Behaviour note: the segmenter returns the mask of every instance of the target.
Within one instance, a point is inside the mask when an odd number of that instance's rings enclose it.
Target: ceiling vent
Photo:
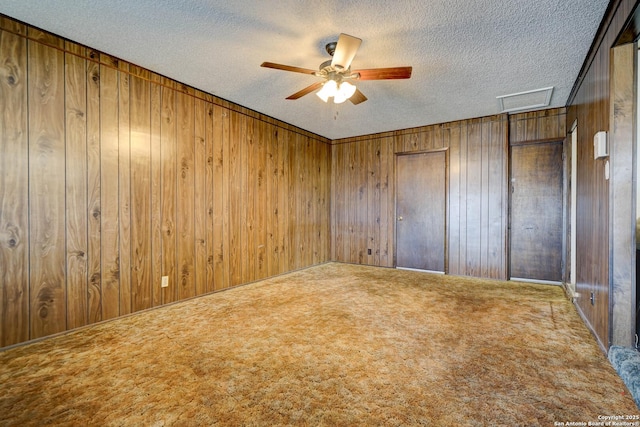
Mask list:
[[[548,87],[546,88],[538,89],[511,94],[499,96],[496,97],[499,102],[501,112],[510,112],[534,109],[536,109],[549,106],[553,90],[553,87]]]

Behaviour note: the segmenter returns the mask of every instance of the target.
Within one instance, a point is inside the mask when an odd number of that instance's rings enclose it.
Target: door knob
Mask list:
[[[400,221],[404,220],[403,219],[402,215],[401,217],[400,215],[397,220]]]

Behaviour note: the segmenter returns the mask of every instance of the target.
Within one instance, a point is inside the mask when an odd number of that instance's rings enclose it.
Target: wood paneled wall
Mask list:
[[[577,210],[577,249],[576,290],[579,295],[577,302],[578,308],[586,322],[595,334],[603,348],[609,348],[611,335],[610,330],[610,283],[610,198],[609,183],[605,177],[605,160],[593,160],[593,135],[599,131],[611,131],[610,114],[610,85],[611,49],[636,5],[636,0],[614,0],[610,4],[586,61],[568,103],[567,122],[570,126],[577,118],[578,145]]]
[[[502,115],[332,141],[332,259],[338,261],[390,267],[394,266],[394,229],[395,223],[394,154],[445,149],[449,151],[448,177],[447,240],[446,271],[451,274],[506,279],[507,208],[508,120],[506,115]]]
[[[520,143],[562,140],[567,137],[566,108],[555,108],[544,110],[522,113],[511,114],[509,117],[509,141],[511,145]]]
[[[563,139],[566,135],[566,109],[558,108],[518,114],[487,117],[332,141],[332,259],[337,261],[389,267],[394,267],[395,154],[448,149],[447,236],[446,268],[449,274],[504,279],[508,278],[507,264],[508,236],[508,142],[512,143]]]
[[[119,316],[328,261],[330,254],[330,146],[327,140],[185,86],[125,62],[0,16],[0,187],[0,348]],[[169,276],[169,287],[161,288],[161,276]]]

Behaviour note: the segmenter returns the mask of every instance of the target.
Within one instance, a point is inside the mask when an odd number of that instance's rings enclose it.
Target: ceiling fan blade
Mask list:
[[[367,100],[367,97],[358,89],[357,88],[355,92],[349,99],[354,105],[356,105]]]
[[[349,68],[354,57],[362,42],[362,40],[358,38],[342,33],[339,37],[335,50],[331,64],[333,66],[339,66],[345,69]]]
[[[322,86],[324,82],[323,81],[319,81],[293,94],[286,98],[286,99],[291,100],[295,100],[301,98],[301,97],[310,93],[318,89]]]
[[[262,62],[261,67],[276,69],[281,70],[301,73],[315,75],[316,71],[314,70],[303,68],[292,66],[280,64],[269,62]]]
[[[411,65],[408,67],[401,67],[381,68],[360,70],[356,70],[351,73],[355,74],[359,74],[359,80],[373,80],[396,79],[407,79],[411,77],[412,69]]]

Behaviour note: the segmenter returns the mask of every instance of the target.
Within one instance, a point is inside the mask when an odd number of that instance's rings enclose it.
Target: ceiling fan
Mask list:
[[[326,49],[332,59],[324,62],[320,65],[318,71],[309,69],[263,61],[262,67],[313,75],[323,79],[285,98],[291,100],[298,99],[318,89],[317,95],[326,103],[332,96],[334,103],[342,103],[348,99],[355,105],[367,100],[366,96],[350,82],[358,80],[373,80],[406,79],[411,78],[412,67],[398,67],[351,70],[351,63],[362,42],[361,39],[342,33],[336,42],[327,43]]]

